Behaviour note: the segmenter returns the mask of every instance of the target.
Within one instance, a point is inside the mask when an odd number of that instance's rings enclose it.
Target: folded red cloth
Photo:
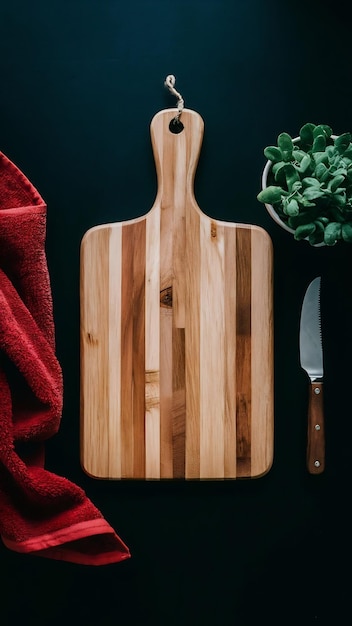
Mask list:
[[[44,465],[45,442],[58,431],[62,414],[63,394],[62,371],[55,352],[55,335],[51,287],[45,250],[46,230],[46,204],[32,184],[13,162],[0,152],[0,534],[4,544],[14,551],[83,564],[96,565],[118,562],[130,558],[129,549],[79,486],[47,470]]]

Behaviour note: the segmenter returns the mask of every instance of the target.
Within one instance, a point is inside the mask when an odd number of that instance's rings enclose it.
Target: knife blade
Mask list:
[[[303,301],[301,310],[299,340],[300,364],[310,379],[308,402],[307,446],[306,461],[308,472],[312,474],[321,474],[325,468],[325,437],[323,391],[323,353],[321,327],[320,298],[321,277],[317,276],[308,286]]]

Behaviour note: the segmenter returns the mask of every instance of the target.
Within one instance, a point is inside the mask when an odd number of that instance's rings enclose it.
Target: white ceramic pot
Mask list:
[[[275,222],[279,225],[285,230],[293,234],[295,231],[286,224],[279,216],[271,204],[265,203],[265,206],[269,214]],[[272,162],[268,160],[264,168],[262,176],[262,189],[265,189],[267,186],[267,180],[272,164]]]
[[[286,224],[279,216],[272,205],[265,203],[265,206],[269,214],[275,222],[279,225],[285,230],[293,235],[295,231]],[[267,186],[267,180],[269,172],[271,168],[272,162],[268,160],[264,168],[262,175],[262,189],[265,189]],[[314,247],[321,247],[327,245],[323,242],[318,244],[314,244]],[[293,143],[297,143],[301,137],[297,137],[292,139]],[[338,135],[331,135],[331,139],[335,139]],[[308,242],[308,237],[306,239]]]

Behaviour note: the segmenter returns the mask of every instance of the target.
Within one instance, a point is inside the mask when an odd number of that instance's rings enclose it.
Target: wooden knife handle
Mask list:
[[[323,472],[325,468],[325,440],[324,417],[323,394],[323,383],[311,382],[309,390],[308,415],[307,453],[307,468],[310,474],[319,474]]]

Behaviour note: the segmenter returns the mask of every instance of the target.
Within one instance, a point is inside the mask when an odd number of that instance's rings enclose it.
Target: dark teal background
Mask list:
[[[47,445],[47,468],[80,484],[131,549],[132,559],[125,563],[95,568],[19,555],[0,545],[0,624],[59,625],[69,622],[91,626],[252,626],[260,624],[342,624],[350,621],[351,449],[352,247],[312,248],[304,242],[298,243],[272,221],[256,199],[264,162],[263,149],[285,130],[295,135],[306,121],[330,124],[336,134],[352,130],[351,41],[349,14],[342,4],[309,0],[287,3],[276,0],[94,0],[13,0],[0,3],[0,149],[22,169],[48,203],[47,255],[52,282],[58,354],[65,375],[64,409],[60,431]],[[262,479],[224,483],[125,483],[97,481],[85,475],[79,464],[79,250],[82,234],[93,225],[139,216],[151,209],[157,189],[148,128],[154,113],[176,102],[163,85],[167,74],[173,74],[186,106],[199,112],[205,121],[205,136],[195,183],[196,196],[202,211],[217,218],[260,225],[269,232],[274,246],[275,412],[275,456],[272,470]],[[324,342],[327,449],[324,475],[308,476],[305,466],[307,381],[299,365],[298,332],[300,305],[307,283],[319,273],[322,277],[322,325]]]

